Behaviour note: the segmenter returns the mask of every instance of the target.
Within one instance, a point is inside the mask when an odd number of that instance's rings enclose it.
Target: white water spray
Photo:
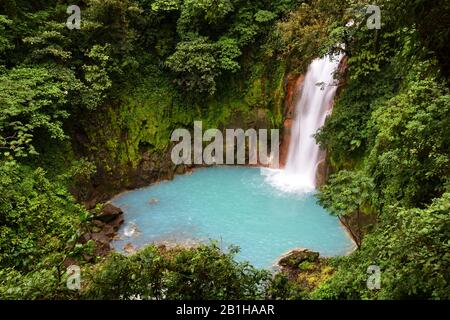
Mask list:
[[[292,129],[287,161],[284,170],[261,170],[267,177],[267,181],[277,188],[285,192],[291,192],[302,193],[314,191],[316,186],[316,174],[320,150],[313,136],[324,124],[327,114],[330,112],[337,87],[333,76],[339,65],[342,55],[337,55],[331,60],[329,56],[319,59],[315,59],[309,66],[302,88],[296,88],[303,91],[296,104],[295,117]]]

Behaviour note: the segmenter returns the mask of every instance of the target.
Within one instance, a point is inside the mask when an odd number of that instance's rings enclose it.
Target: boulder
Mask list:
[[[108,203],[103,208],[101,214],[95,217],[96,220],[99,220],[105,223],[109,223],[115,220],[124,213],[123,212],[120,208]]]
[[[113,228],[116,232],[119,228],[124,222],[124,220],[123,215],[120,215],[118,216],[108,224],[109,226],[113,227]]]
[[[297,249],[290,252],[286,255],[281,258],[278,263],[281,267],[292,268],[297,268],[301,263],[306,261],[311,262],[317,262],[319,259],[319,254],[318,252],[314,252],[307,249]]]

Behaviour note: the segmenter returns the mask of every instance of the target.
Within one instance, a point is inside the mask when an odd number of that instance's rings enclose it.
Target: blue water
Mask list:
[[[150,243],[194,243],[200,241],[218,240],[225,250],[230,243],[242,248],[236,259],[250,261],[255,267],[268,268],[274,265],[280,256],[295,248],[307,248],[319,252],[324,256],[344,255],[354,248],[354,244],[337,219],[329,214],[317,204],[313,194],[303,195],[282,193],[266,183],[258,168],[232,167],[216,167],[196,170],[192,175],[177,176],[173,181],[161,182],[148,187],[119,195],[112,202],[124,210],[125,223],[119,231],[120,239],[114,241],[113,246],[120,251],[129,243],[138,248]],[[139,231],[132,235],[133,226]]]

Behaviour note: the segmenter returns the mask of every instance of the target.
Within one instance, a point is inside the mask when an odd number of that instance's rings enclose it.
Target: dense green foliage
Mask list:
[[[336,173],[323,188],[319,196],[321,203],[333,213],[340,215],[349,215],[363,213],[376,214],[378,222],[373,230],[363,241],[361,248],[353,254],[337,261],[338,271],[334,277],[316,291],[314,298],[353,299],[367,298],[387,299],[424,298],[449,299],[448,246],[450,233],[448,188],[450,175],[450,98],[444,66],[439,58],[441,47],[430,46],[428,39],[421,38],[423,23],[421,19],[430,14],[419,1],[406,8],[404,2],[378,1],[382,9],[383,24],[381,30],[371,32],[365,28],[345,34],[341,42],[345,42],[349,57],[348,64],[347,86],[338,98],[332,115],[317,135],[317,139],[329,152],[330,161]],[[371,265],[378,265],[381,269],[381,290],[369,291],[366,286],[367,267]],[[444,15],[449,13],[449,5],[438,1],[437,5]],[[407,10],[409,15],[406,20],[398,19],[400,10]],[[435,32],[448,32],[450,27],[448,23]]]
[[[45,177],[45,173],[42,168],[34,169],[19,166],[12,161],[2,164],[0,189],[1,193],[1,229],[0,246],[2,250],[0,257],[1,264],[5,267],[13,267],[21,271],[29,271],[43,263],[47,259],[51,260],[62,254],[70,254],[70,247],[74,248],[77,230],[80,220],[87,218],[86,213],[81,206],[73,203],[73,199],[68,192],[54,181],[50,181]]]
[[[94,243],[82,241],[83,233],[88,232],[91,214],[70,195],[69,189],[83,200],[95,171],[123,177],[116,191],[127,182],[128,167],[137,167],[144,153],[153,152],[163,160],[161,154],[168,146],[171,131],[179,125],[190,126],[195,119],[203,118],[207,126],[224,126],[235,113],[247,123],[256,122],[255,114],[263,114],[264,125],[275,126],[281,122],[284,68],[283,63],[271,58],[273,49],[260,47],[273,30],[277,20],[298,2],[289,0],[271,1],[190,1],[88,0],[81,4],[81,29],[69,30],[66,26],[68,3],[52,0],[32,3],[20,0],[7,0],[0,3],[0,192],[0,260],[1,268],[0,297],[36,299],[75,298],[81,296],[66,289],[66,265],[72,263],[80,264],[88,274],[91,268],[103,269],[86,288],[87,298],[124,297],[128,292],[114,294],[108,286],[121,285],[122,278],[115,278],[108,267],[118,260],[127,268],[135,268],[137,261],[146,260],[139,268],[147,269],[148,277],[159,276],[151,273],[151,248],[134,258],[114,255],[100,266],[91,266]],[[265,289],[257,284],[269,280],[268,274],[234,262],[231,255],[221,255],[217,248],[203,247],[196,250],[179,251],[177,261],[166,261],[172,285],[157,290],[171,288],[171,297],[203,297],[214,298],[263,297]],[[197,277],[198,291],[183,287],[190,271],[192,278]],[[207,288],[203,287],[204,276],[212,280]],[[106,281],[106,287],[96,286],[97,281]],[[255,59],[273,60],[269,65]],[[286,282],[279,281],[278,287],[282,288]],[[227,281],[234,275],[234,284]]]
[[[373,191],[373,185],[371,180],[358,171],[349,171],[343,170],[332,176],[326,185],[322,187],[321,193],[318,196],[319,202],[333,214],[337,216],[343,216],[358,212],[365,206],[367,206],[370,200],[370,196]]]
[[[172,130],[180,126],[189,127],[194,120],[202,119],[205,126],[222,128],[226,125],[280,127],[283,120],[284,79],[288,73],[304,73],[312,59],[327,53],[342,52],[346,54],[347,72],[335,76],[340,85],[333,112],[315,138],[326,149],[333,174],[319,195],[320,202],[333,214],[342,217],[363,214],[376,216],[376,223],[353,254],[333,261],[335,273],[309,296],[324,299],[397,299],[412,298],[449,299],[450,128],[449,57],[450,3],[444,0],[428,1],[377,0],[369,3],[379,5],[382,13],[382,29],[370,31],[366,25],[368,1],[360,0],[213,0],[86,0],[81,3],[82,17],[81,30],[70,30],[65,26],[68,2],[52,0],[33,1],[2,0],[0,9],[0,298],[54,299],[59,298],[158,299],[303,298],[308,294],[281,274],[271,277],[267,273],[233,260],[234,251],[223,255],[215,245],[189,249],[165,250],[152,246],[132,256],[113,254],[101,261],[90,259],[94,243],[80,241],[92,215],[70,194],[69,189],[82,200],[89,198],[85,189],[110,181],[115,191],[134,183],[131,172],[140,166],[145,158],[155,172],[162,167]],[[66,290],[67,261],[82,265],[84,277],[82,290],[77,292]],[[374,264],[380,266],[382,273],[380,290],[371,291],[366,287],[367,267]]]
[[[43,298],[49,299],[60,298],[73,295],[65,286],[67,274],[64,263],[68,258],[81,264],[85,263],[82,254],[88,254],[92,252],[93,242],[80,243],[77,241],[90,215],[81,205],[75,203],[73,197],[67,190],[67,179],[76,177],[77,173],[68,171],[66,175],[50,180],[42,168],[35,168],[12,161],[0,163],[0,261],[1,267],[0,298],[30,299]],[[80,168],[80,172],[85,172],[85,168]],[[75,164],[73,168],[79,167]]]
[[[357,251],[348,257],[342,258],[337,262],[340,269],[332,279],[314,292],[313,298],[330,299],[404,299],[412,298],[449,299],[449,270],[450,260],[448,234],[450,227],[450,194],[446,193],[441,198],[437,199],[426,209],[408,209],[391,207],[384,212],[380,223],[375,230],[364,239],[362,247]],[[367,267],[373,264],[377,265],[382,269],[380,290],[374,291],[368,290],[366,286],[367,276]]]
[[[239,263],[232,260],[237,250],[232,248],[224,255],[218,246],[213,244],[209,246],[203,246],[193,249],[173,249],[168,251],[151,245],[129,258],[119,254],[113,254],[102,264],[98,266],[88,275],[87,288],[84,297],[98,299],[132,299],[138,297],[142,299],[257,299],[264,298],[266,288],[270,281],[270,272],[258,270],[246,263]]]

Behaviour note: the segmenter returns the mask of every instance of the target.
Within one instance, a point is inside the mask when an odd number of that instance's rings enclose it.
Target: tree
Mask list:
[[[38,129],[43,134],[48,134],[49,138],[62,140],[66,137],[62,127],[64,121],[69,115],[66,105],[73,91],[80,85],[73,73],[68,70],[52,66],[43,66],[41,67],[18,67],[0,75],[0,111],[0,155],[25,156],[30,153],[36,153],[33,144],[33,138]]]
[[[329,181],[321,189],[318,195],[319,203],[330,211],[334,216],[342,217],[356,214],[356,220],[358,228],[358,233],[361,234],[361,228],[359,223],[361,214],[364,208],[370,205],[373,188],[373,181],[361,171],[350,171],[342,170],[330,177]],[[357,245],[360,246],[361,242],[357,241]],[[359,240],[359,236],[354,238]]]
[[[216,78],[224,71],[228,71],[233,72],[238,70],[240,66],[235,60],[241,53],[235,40],[228,38],[222,38],[214,44],[205,37],[193,36],[190,40],[179,43],[174,54],[167,59],[166,64],[170,69],[178,74],[176,82],[189,91],[195,91],[212,95],[216,90]]]

